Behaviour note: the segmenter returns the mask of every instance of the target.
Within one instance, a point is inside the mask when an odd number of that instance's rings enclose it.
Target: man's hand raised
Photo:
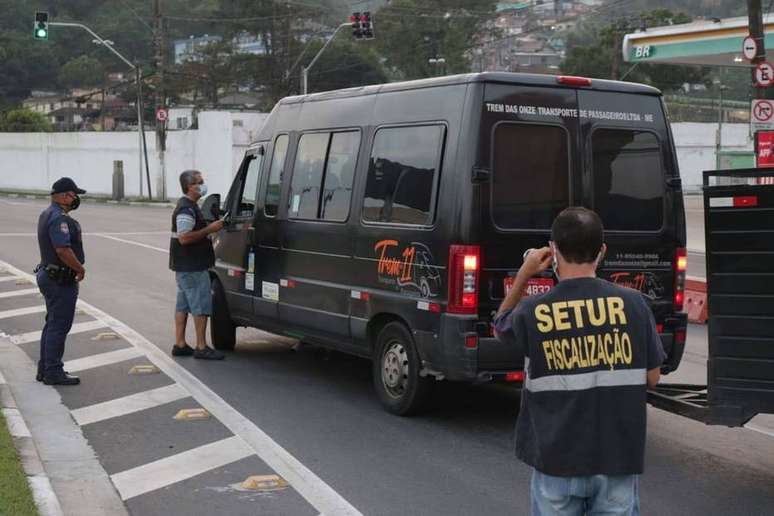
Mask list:
[[[544,247],[539,249],[535,249],[529,252],[524,260],[524,262],[519,271],[519,275],[525,278],[530,278],[546,270],[551,266],[552,258],[552,250],[548,247]]]

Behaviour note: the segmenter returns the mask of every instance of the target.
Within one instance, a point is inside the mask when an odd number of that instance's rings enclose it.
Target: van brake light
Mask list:
[[[556,81],[560,84],[575,86],[592,86],[592,79],[584,77],[572,76],[558,76]]]
[[[687,252],[686,248],[678,248],[675,255],[674,268],[675,279],[674,282],[674,309],[677,313],[683,310],[685,297],[685,283],[687,267]]]
[[[452,245],[449,250],[448,281],[448,312],[463,314],[476,314],[478,310],[478,295],[480,264],[480,247],[473,245]]]

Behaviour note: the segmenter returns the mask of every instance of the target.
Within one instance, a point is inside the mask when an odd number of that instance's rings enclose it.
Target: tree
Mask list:
[[[318,92],[388,82],[387,76],[374,53],[359,43],[341,41],[332,44],[320,58],[309,73],[309,92]],[[309,60],[318,52],[323,43],[317,43],[308,50]]]
[[[613,65],[617,52],[619,63],[623,61],[621,41],[622,34],[633,29],[629,25],[620,21],[609,21],[603,24],[593,22],[581,24],[567,36],[567,54],[561,65],[562,73],[598,78],[613,78]],[[621,71],[627,81],[646,83],[665,91],[673,90],[680,87],[685,83],[705,83],[709,81],[706,71],[699,66],[674,65],[639,63],[625,67]],[[640,14],[640,20],[648,26],[689,23],[693,18],[683,13],[674,13],[666,9],[656,9]]]
[[[93,87],[101,85],[104,81],[105,70],[100,62],[96,59],[84,55],[69,61],[61,67],[59,74],[59,80],[60,84],[68,89],[86,87]]]
[[[376,46],[383,57],[385,66],[394,78],[411,79],[428,77],[440,74],[436,66],[428,61],[432,58],[442,58],[446,61],[444,73],[464,73],[470,70],[469,52],[471,43],[494,14],[495,1],[486,0],[393,0],[388,7],[380,9],[375,17]]]
[[[24,109],[17,109],[6,112],[0,119],[0,131],[5,132],[51,132],[51,126],[48,120],[43,114]]]

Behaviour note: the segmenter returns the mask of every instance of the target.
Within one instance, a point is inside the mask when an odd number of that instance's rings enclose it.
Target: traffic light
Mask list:
[[[363,33],[361,27],[361,12],[354,12],[350,17],[352,32],[353,37],[357,39],[362,39]]]
[[[34,33],[34,38],[40,40],[48,40],[48,12],[35,12]]]
[[[368,39],[374,39],[373,27],[370,12],[366,11],[367,12],[363,12],[360,18],[360,23],[361,31],[363,38]]]

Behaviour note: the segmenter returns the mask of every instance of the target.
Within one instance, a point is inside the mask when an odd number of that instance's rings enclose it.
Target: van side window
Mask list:
[[[494,136],[492,198],[492,216],[497,227],[511,229],[548,229],[557,215],[569,205],[569,166],[567,133],[563,128],[556,126],[529,124],[505,123],[497,126]]]
[[[615,129],[598,129],[592,135],[594,198],[594,209],[601,216],[605,230],[659,230],[663,223],[663,210],[664,178],[659,141],[652,132]]]
[[[247,171],[244,175],[243,188],[240,202],[235,214],[237,217],[248,216],[252,216],[255,209],[259,175],[263,159],[263,155],[256,155],[250,157],[247,167]]]
[[[265,202],[264,211],[266,215],[272,217],[277,215],[281,192],[281,178],[282,172],[286,158],[288,146],[288,135],[284,134],[276,138],[272,157],[269,177],[265,197]]]
[[[352,188],[360,140],[360,132],[346,132],[334,133],[331,138],[326,167],[321,212],[321,219],[333,221],[345,221],[348,217],[350,207]]]
[[[370,159],[362,213],[363,220],[375,222],[422,225],[432,225],[437,191],[439,169],[445,128],[439,124],[430,126],[418,126],[385,128],[378,130],[374,138]]]
[[[329,143],[330,133],[310,133],[301,135],[299,142],[294,165],[289,198],[290,205],[288,217],[308,219],[316,219],[318,215],[319,201],[327,148]]]
[[[305,219],[322,219],[332,221],[345,221],[348,217],[355,169],[361,133],[354,131],[331,133],[308,133],[301,136],[296,154],[289,200],[289,217]]]

